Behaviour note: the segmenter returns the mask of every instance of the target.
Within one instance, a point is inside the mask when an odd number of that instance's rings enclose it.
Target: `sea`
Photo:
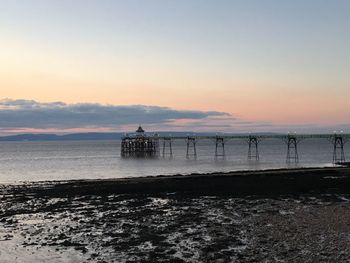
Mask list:
[[[8,183],[55,180],[90,179],[103,179],[183,174],[221,172],[244,170],[258,170],[275,168],[318,167],[332,166],[333,146],[327,139],[307,139],[298,143],[299,164],[286,164],[287,146],[284,141],[277,139],[265,139],[259,143],[259,160],[248,160],[248,143],[243,140],[231,140],[225,143],[225,157],[215,158],[215,142],[210,140],[197,141],[197,157],[186,158],[186,142],[181,140],[173,142],[173,158],[169,156],[143,159],[139,158],[122,158],[120,152],[120,141],[61,141],[31,142],[27,141],[19,142],[0,142],[0,183]],[[350,150],[346,144],[345,149],[346,158],[349,159]]]

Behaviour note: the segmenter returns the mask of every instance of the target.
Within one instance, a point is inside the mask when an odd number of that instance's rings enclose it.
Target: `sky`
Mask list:
[[[249,0],[175,0],[14,0],[10,1],[0,0],[0,134],[29,132],[114,131],[129,130],[140,124],[151,130],[246,132],[332,132],[336,130],[350,131],[350,29],[350,0]]]

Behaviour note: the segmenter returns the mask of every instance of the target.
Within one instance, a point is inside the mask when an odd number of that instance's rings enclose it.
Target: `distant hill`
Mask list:
[[[55,134],[21,134],[17,135],[7,136],[0,137],[0,141],[58,141],[81,140],[115,140],[119,139],[124,135],[121,133],[76,133],[72,134],[59,135]]]
[[[66,134],[62,135],[52,134],[22,134],[7,136],[0,136],[0,141],[62,141],[85,140],[118,140],[123,137],[125,133],[74,133],[72,134]],[[185,136],[195,134],[192,132],[157,132],[161,136],[169,136],[170,134],[174,136]],[[194,133],[200,135],[206,135],[210,134],[213,135],[213,133]]]
[[[72,134],[66,134],[62,135],[52,134],[22,134],[7,136],[0,136],[0,141],[65,141],[88,140],[118,140],[123,137],[125,133],[74,133]],[[180,136],[197,135],[208,136],[212,135],[216,135],[217,133],[203,133],[196,132],[198,133],[190,132],[156,132],[160,136]],[[260,133],[263,134],[270,134],[268,133]],[[154,133],[149,133],[152,134]]]

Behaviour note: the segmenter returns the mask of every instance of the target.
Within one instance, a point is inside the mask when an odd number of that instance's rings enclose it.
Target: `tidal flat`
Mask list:
[[[350,262],[350,206],[349,169],[345,168],[330,168],[325,170],[313,169],[294,171],[271,171],[248,173],[229,173],[222,175],[198,175],[171,177],[113,180],[25,183],[17,185],[1,185],[0,206],[0,258],[3,263],[22,262],[136,262]],[[260,180],[270,182],[271,187],[276,187],[271,178],[275,178],[281,186],[278,191],[269,190]],[[256,185],[239,192],[237,186],[244,186],[248,177]],[[299,183],[293,184],[292,177],[305,182],[301,189]],[[316,173],[317,177],[310,186],[308,177],[313,177]],[[280,181],[283,175],[288,182],[284,184]],[[218,188],[224,183],[219,180],[224,180],[226,187]],[[141,185],[148,191],[139,191]],[[147,187],[147,180],[154,183]],[[235,184],[227,185],[230,180]],[[328,183],[320,183],[325,179]],[[264,191],[258,191],[262,186]],[[178,187],[184,184],[185,188]]]

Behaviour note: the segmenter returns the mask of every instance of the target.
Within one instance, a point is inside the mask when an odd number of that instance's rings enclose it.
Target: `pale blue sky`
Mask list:
[[[348,75],[350,71],[350,0],[272,0],[260,1],[152,0],[129,0],[125,1],[99,0],[20,0],[0,1],[0,39],[3,44],[1,55],[0,70],[3,84],[0,88],[3,98],[20,99],[33,99],[46,102],[57,100],[70,103],[83,102],[107,103],[121,105],[138,104],[168,106],[172,108],[226,112],[250,122],[267,122],[275,125],[298,124],[337,125],[348,122],[347,117],[350,113],[350,80]],[[150,96],[143,90],[149,90],[161,95]],[[124,94],[127,88],[133,93],[133,97]]]

